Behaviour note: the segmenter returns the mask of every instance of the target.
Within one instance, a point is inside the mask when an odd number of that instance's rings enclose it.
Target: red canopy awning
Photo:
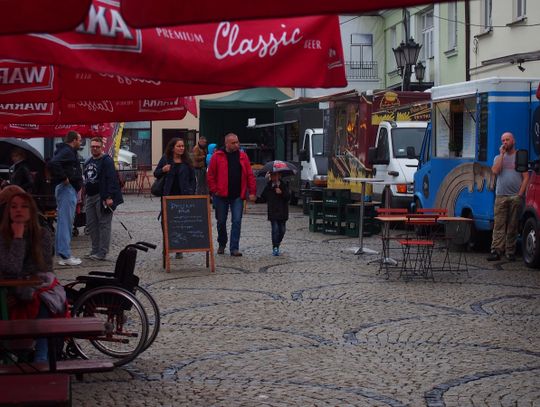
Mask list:
[[[0,58],[23,60],[68,67],[74,69],[156,80],[196,84],[231,86],[238,88],[265,86],[308,87],[341,87],[346,85],[343,54],[338,16],[327,16],[217,23],[137,30],[130,28],[119,13],[119,3],[108,0],[94,0],[85,22],[74,31],[58,34],[33,34],[13,36],[6,35],[0,36]]]
[[[306,0],[274,0],[270,1],[234,0],[221,1],[209,0],[199,0],[195,3],[187,0],[121,0],[121,9],[123,17],[130,26],[138,28],[203,23],[215,21],[286,17],[329,14],[357,14],[380,9],[398,8],[423,4],[440,2],[448,0],[324,0],[320,1]]]
[[[51,33],[68,31],[73,29],[82,22],[87,15],[92,0],[0,0],[0,34],[13,34],[37,32],[46,32]]]

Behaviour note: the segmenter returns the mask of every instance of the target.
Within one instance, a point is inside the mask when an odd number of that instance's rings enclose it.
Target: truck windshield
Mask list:
[[[415,153],[418,155],[420,152],[422,142],[425,132],[425,128],[395,128],[392,130],[393,152],[395,158],[407,158],[407,147],[411,146],[415,148]]]
[[[312,150],[313,156],[323,156],[324,154],[324,135],[319,133],[314,133],[312,136]]]

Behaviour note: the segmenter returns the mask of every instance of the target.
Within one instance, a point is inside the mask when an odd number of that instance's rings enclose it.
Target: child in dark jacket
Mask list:
[[[281,252],[279,248],[285,233],[286,227],[286,222],[288,219],[288,203],[290,196],[288,185],[281,180],[281,174],[278,172],[270,173],[270,180],[265,187],[261,195],[263,202],[267,202],[268,219],[271,223],[273,252],[273,256],[279,256]]]

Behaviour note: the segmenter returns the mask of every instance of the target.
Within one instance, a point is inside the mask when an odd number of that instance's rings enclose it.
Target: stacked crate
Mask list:
[[[310,200],[308,207],[309,207],[309,232],[322,232],[324,227],[323,218],[323,200]]]
[[[328,234],[337,235],[345,233],[346,226],[345,211],[346,205],[350,203],[351,199],[351,193],[349,189],[323,189],[323,220],[324,226],[323,233]]]
[[[345,214],[346,224],[345,235],[352,237],[359,237],[359,222],[361,209],[361,205],[359,202],[346,205],[346,210]],[[376,214],[375,208],[381,203],[378,202],[365,202],[364,210],[364,214],[363,235],[366,237],[379,233],[380,227],[378,223],[374,218]]]

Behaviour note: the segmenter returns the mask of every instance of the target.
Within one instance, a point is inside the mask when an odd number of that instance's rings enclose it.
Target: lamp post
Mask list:
[[[409,90],[410,86],[410,79],[412,72],[412,66],[416,64],[422,45],[415,42],[412,36],[406,43],[402,42],[397,48],[392,48],[400,76],[402,76],[402,90]],[[425,67],[420,63],[424,70],[422,73],[422,79],[425,72]]]

